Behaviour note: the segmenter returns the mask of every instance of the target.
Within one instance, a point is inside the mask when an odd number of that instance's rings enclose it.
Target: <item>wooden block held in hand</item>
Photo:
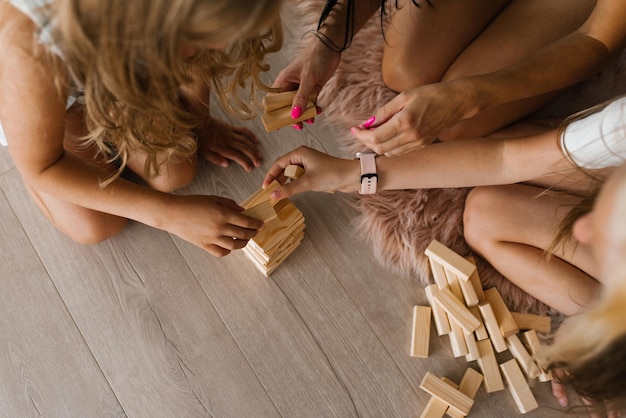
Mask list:
[[[292,91],[286,91],[278,93],[269,93],[263,97],[262,102],[263,108],[265,113],[271,112],[271,111],[287,107],[291,109],[293,101],[298,90],[294,90]],[[309,97],[309,101],[315,101],[316,93],[312,93]]]
[[[431,307],[425,306],[413,306],[413,321],[410,354],[413,357],[427,358],[429,353],[430,324],[431,312]]]
[[[268,132],[298,123],[317,116],[317,110],[313,102],[309,101],[301,116],[296,119],[291,118],[292,108],[286,107],[271,111],[263,114],[261,118],[266,132]]]
[[[438,263],[442,265],[447,269],[452,271],[462,280],[469,280],[469,278],[476,268],[473,264],[438,241],[437,240],[433,240],[426,249],[425,253],[428,257],[433,259]]]
[[[523,414],[538,408],[538,404],[524,376],[515,359],[512,359],[500,365],[500,369],[501,369],[511,393],[518,407],[519,411]]]
[[[301,166],[295,165],[289,165],[285,167],[284,171],[284,175],[289,178],[293,180],[295,180],[302,176],[304,174],[304,170]]]
[[[242,214],[264,222],[267,222],[271,220],[276,218],[277,215],[272,204],[270,200],[266,200],[258,204],[243,211]]]

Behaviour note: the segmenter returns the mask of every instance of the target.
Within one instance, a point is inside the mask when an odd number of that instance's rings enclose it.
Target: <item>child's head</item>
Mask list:
[[[55,0],[53,10],[56,43],[63,57],[62,67],[85,92],[87,120],[91,138],[104,150],[110,142],[124,158],[129,149],[138,149],[163,158],[173,154],[186,156],[195,151],[195,141],[191,132],[197,123],[181,105],[179,86],[190,83],[191,75],[204,80],[229,111],[246,116],[251,115],[250,107],[237,96],[237,89],[251,79],[254,87],[264,87],[259,78],[259,73],[268,69],[263,60],[266,54],[280,48],[282,41],[279,17],[279,0]],[[156,157],[151,160],[152,169],[156,168]]]
[[[597,304],[588,311],[577,316],[569,318],[557,334],[554,345],[546,349],[545,356],[551,367],[562,368],[567,372],[562,380],[572,386],[580,395],[595,401],[606,401],[609,407],[623,409],[626,405],[626,342],[626,164],[612,175],[602,187],[592,211],[578,220],[574,225],[573,234],[579,241],[592,247],[595,260],[600,268],[604,288],[600,299]]]

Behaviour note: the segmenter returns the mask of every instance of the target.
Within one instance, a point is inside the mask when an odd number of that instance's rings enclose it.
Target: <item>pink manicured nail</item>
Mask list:
[[[293,128],[297,130],[303,130],[303,126],[302,126],[298,124],[296,124],[292,125]]]
[[[317,115],[321,114],[323,111],[323,109],[321,107],[317,106],[316,107],[316,111]]]
[[[368,120],[361,124],[361,127],[365,129],[367,129],[371,127],[375,122],[376,120],[375,116],[373,116],[368,119]]]
[[[295,119],[299,118],[302,114],[302,108],[298,106],[294,106],[292,109],[291,118],[294,119]]]
[[[308,124],[312,124],[314,123],[314,119],[312,118],[310,119],[308,119],[304,121]]]

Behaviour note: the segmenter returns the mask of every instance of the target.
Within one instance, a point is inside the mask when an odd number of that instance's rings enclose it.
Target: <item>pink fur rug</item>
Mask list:
[[[431,282],[429,267],[423,252],[427,245],[435,238],[463,256],[473,254],[463,238],[462,216],[465,199],[469,189],[431,189],[419,190],[385,191],[371,196],[357,196],[355,203],[360,213],[356,223],[358,228],[371,244],[376,258],[387,268],[413,278],[422,286]],[[346,157],[363,148],[349,133],[349,127],[359,124],[368,118],[382,105],[394,97],[395,93],[386,88],[381,77],[380,67],[383,42],[378,14],[355,37],[352,45],[344,54],[339,69],[321,92],[318,101],[324,110],[323,117],[319,117],[319,123],[329,123],[347,134],[339,138]],[[626,80],[622,75],[626,69],[625,53],[619,61],[592,79],[571,88],[538,113],[539,117],[563,117],[626,92]],[[476,257],[481,278],[485,288],[497,286],[511,309],[542,314],[554,314],[552,310],[508,281],[480,257]],[[314,28],[323,6],[323,0],[291,1],[286,11],[288,19],[298,19],[302,24],[303,33]]]

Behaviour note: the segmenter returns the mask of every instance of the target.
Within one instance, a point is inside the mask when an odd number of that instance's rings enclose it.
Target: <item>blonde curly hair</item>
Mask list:
[[[158,174],[160,165],[174,155],[185,158],[196,152],[197,142],[192,130],[200,123],[184,107],[179,88],[192,82],[192,74],[199,75],[208,88],[218,97],[224,109],[241,118],[254,117],[252,106],[257,88],[269,89],[260,79],[260,73],[269,69],[264,60],[266,54],[277,51],[282,46],[282,34],[279,16],[280,0],[56,0],[51,7],[54,40],[62,55],[62,60],[57,60],[57,79],[70,80],[84,91],[87,133],[83,139],[89,144],[96,144],[99,151],[111,161],[121,161],[121,168],[105,184],[119,176],[133,150],[144,152],[148,157],[144,168],[147,175]],[[181,45],[197,45],[199,53],[190,59],[181,59]],[[239,88],[247,86],[249,79],[252,83],[248,100],[242,100],[238,95]],[[205,49],[203,45],[223,45],[230,45],[224,50]]]

